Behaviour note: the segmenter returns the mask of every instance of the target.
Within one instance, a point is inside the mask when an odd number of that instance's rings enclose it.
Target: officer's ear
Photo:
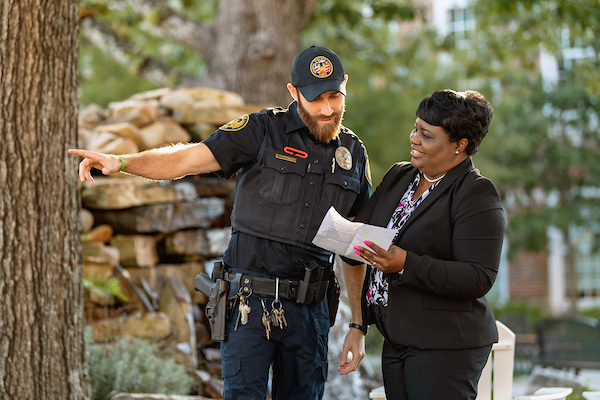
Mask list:
[[[295,101],[298,101],[298,93],[297,88],[290,83],[288,83],[287,86],[287,88],[291,95]]]

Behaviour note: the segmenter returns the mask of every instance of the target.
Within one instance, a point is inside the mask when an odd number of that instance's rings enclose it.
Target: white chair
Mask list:
[[[508,400],[512,400],[513,373],[515,346],[515,334],[500,321],[496,321],[499,337],[499,341],[492,346],[492,350],[487,363],[483,370],[478,385],[478,395],[476,400]],[[534,395],[517,397],[515,400],[564,400],[572,392],[572,388],[540,388]],[[369,398],[375,400],[385,400],[386,398],[384,387],[382,386],[370,391]]]
[[[536,391],[533,395],[516,397],[515,400],[565,400],[567,396],[573,392],[573,388],[553,387],[543,387]]]
[[[375,399],[380,400],[378,399],[385,400],[386,398],[385,391],[383,386],[381,386],[379,387],[374,389],[370,392],[369,397],[371,399]]]
[[[600,400],[600,391],[587,391],[582,393],[584,399],[589,400]]]
[[[499,337],[498,343],[493,344],[491,353],[481,375],[478,385],[478,395],[476,400],[491,400],[493,395],[493,400],[510,400],[512,397],[513,377],[514,359],[516,335],[500,321],[496,321]],[[494,372],[492,381],[492,369]]]

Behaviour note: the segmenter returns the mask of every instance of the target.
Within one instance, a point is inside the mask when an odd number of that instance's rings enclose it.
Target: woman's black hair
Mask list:
[[[462,92],[457,92],[448,89],[435,92],[421,101],[416,112],[416,116],[431,125],[442,127],[449,135],[450,142],[455,142],[465,137],[469,142],[465,150],[468,155],[473,155],[479,150],[479,146],[488,131],[493,113],[493,108],[487,99],[477,91],[469,90]]]

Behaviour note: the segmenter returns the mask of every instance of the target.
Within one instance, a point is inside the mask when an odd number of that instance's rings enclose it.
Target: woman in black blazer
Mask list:
[[[355,220],[399,230],[390,249],[383,249],[370,242],[354,249],[367,263],[358,265],[352,260],[344,259],[344,277],[352,311],[352,319],[338,368],[343,375],[355,370],[364,356],[364,335],[369,324],[375,323],[385,339],[382,356],[383,377],[387,400],[454,400],[475,399],[478,380],[494,343],[498,338],[493,312],[484,296],[491,288],[497,275],[505,226],[505,219],[500,197],[492,182],[473,167],[471,157],[477,150],[489,127],[493,112],[492,106],[480,93],[473,91],[457,92],[442,89],[422,101],[417,110],[415,128],[410,134],[411,163],[396,163],[388,171],[372,197],[358,214]],[[346,360],[349,352],[353,354],[352,360]]]

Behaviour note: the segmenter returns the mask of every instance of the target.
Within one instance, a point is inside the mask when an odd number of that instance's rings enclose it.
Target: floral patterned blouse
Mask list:
[[[412,198],[420,181],[421,174],[417,174],[402,197],[390,219],[387,228],[397,230],[396,237],[408,219],[414,211],[439,183],[441,179],[437,181],[416,199],[412,201]],[[371,304],[376,304],[382,307],[387,307],[388,303],[388,280],[382,271],[373,267],[370,272],[369,279],[369,286],[366,294],[367,302]]]

